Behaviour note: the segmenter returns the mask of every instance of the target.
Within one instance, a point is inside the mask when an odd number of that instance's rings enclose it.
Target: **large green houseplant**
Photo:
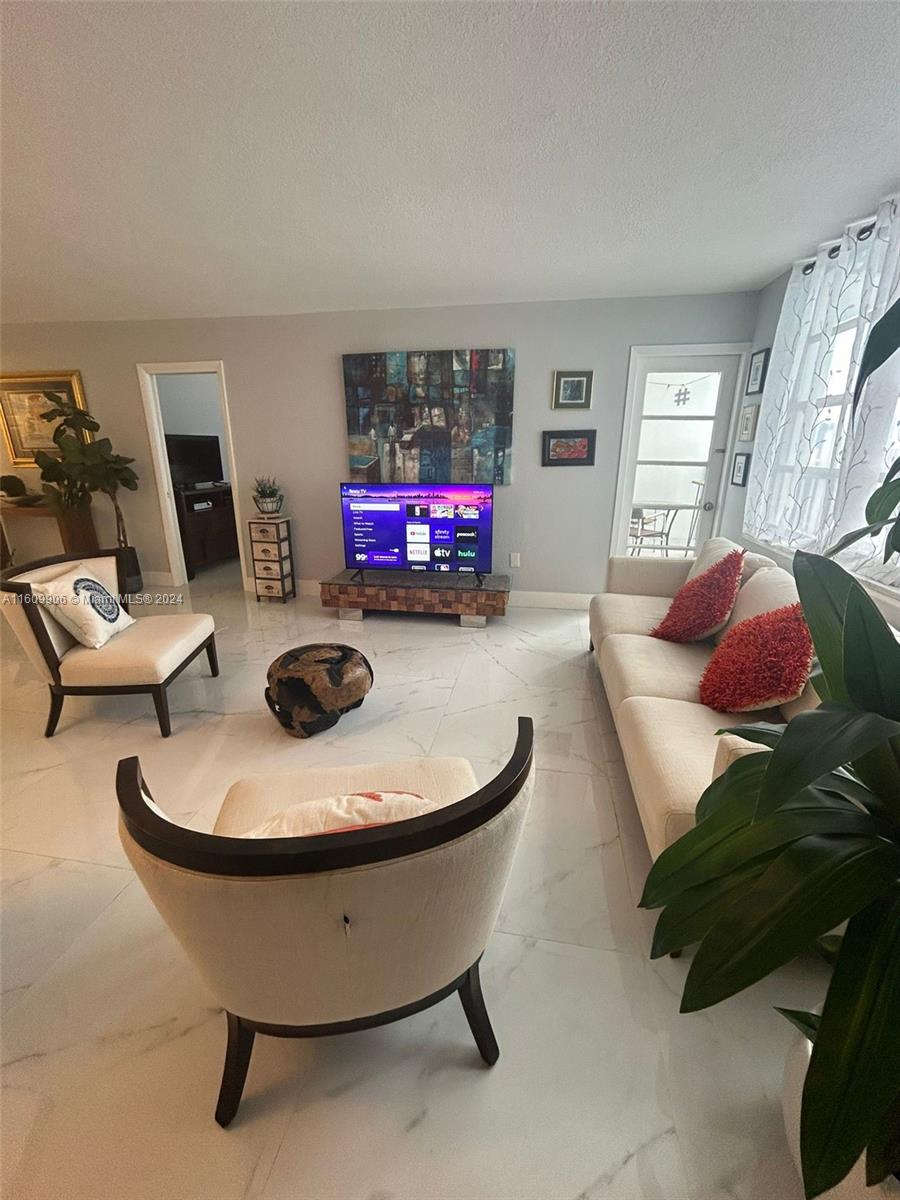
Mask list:
[[[51,435],[58,451],[58,457],[41,450],[35,453],[35,462],[40,467],[44,493],[52,504],[62,511],[87,509],[95,492],[108,496],[115,512],[117,545],[128,550],[127,586],[129,591],[138,590],[142,585],[139,565],[135,551],[129,544],[124,518],[118,499],[120,488],[132,491],[137,489],[138,477],[132,468],[133,459],[114,453],[109,438],[90,441],[87,435],[97,433],[101,426],[86,410],[79,408],[70,399],[45,391],[44,396],[52,406],[41,415],[43,420],[57,423]]]
[[[842,1181],[863,1152],[870,1186],[900,1172],[900,644],[861,585],[829,557],[860,537],[885,535],[884,562],[900,551],[900,459],[866,505],[867,526],[842,539],[824,556],[797,552],[793,572],[819,662],[812,681],[823,703],[784,725],[760,723],[730,730],[762,746],[760,752],[739,758],[704,793],[697,806],[697,825],[658,858],[648,877],[641,905],[663,910],[657,923],[652,954],[657,957],[699,943],[685,982],[681,1012],[702,1010],[752,985],[816,943],[832,957],[833,971],[821,1014],[785,1012],[814,1042],[802,1100],[800,1146],[805,1193],[811,1199]],[[867,377],[900,346],[900,306],[897,302],[873,328],[859,369],[854,408]],[[842,939],[830,935],[844,921],[848,923]]]

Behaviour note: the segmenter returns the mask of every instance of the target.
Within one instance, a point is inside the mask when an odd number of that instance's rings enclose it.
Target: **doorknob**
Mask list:
[[[714,503],[711,501],[707,501],[702,505],[703,511],[708,512],[713,511],[714,507]]]

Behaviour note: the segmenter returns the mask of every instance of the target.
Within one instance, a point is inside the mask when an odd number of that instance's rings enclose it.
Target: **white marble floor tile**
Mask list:
[[[68,947],[72,940],[95,920],[131,881],[131,873],[123,869],[5,850],[0,853],[0,980],[2,984],[2,1012],[5,1020],[16,1004],[22,1002],[29,988]]]
[[[295,1068],[290,1056],[261,1055],[253,1067],[269,1101],[254,1114],[250,1105],[241,1127],[225,1133],[212,1120],[225,1043],[224,1018],[137,884],[133,882],[30,990],[26,1003],[15,1007],[4,1028],[2,1195],[21,1200],[243,1200],[266,1177],[291,1114],[284,1090],[294,1088]]]
[[[641,949],[637,937],[639,922],[625,875],[619,834],[608,782],[602,777],[559,772],[538,771],[532,803],[496,927],[505,932],[531,935],[577,945],[636,952]]]
[[[261,1200],[292,1200],[300,1194],[322,1200],[423,1200],[546,1200],[675,1198],[686,1195],[667,1096],[668,1086],[651,1027],[647,1027],[645,965],[627,956],[499,933],[490,942],[483,966],[484,992],[501,1048],[500,1060],[490,1071],[480,1063],[456,997],[410,1020],[377,1031],[319,1043],[297,1052],[293,1113]],[[252,1067],[248,1092],[264,1101]],[[282,1055],[282,1047],[262,1044],[261,1055]],[[333,1153],[336,1127],[343,1129],[340,1154]]]

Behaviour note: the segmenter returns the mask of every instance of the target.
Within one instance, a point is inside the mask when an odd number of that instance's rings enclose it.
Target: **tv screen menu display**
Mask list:
[[[425,572],[490,573],[492,565],[493,488],[489,485],[450,484],[446,485],[342,483],[341,488],[342,519],[346,567],[353,569],[403,570]]]

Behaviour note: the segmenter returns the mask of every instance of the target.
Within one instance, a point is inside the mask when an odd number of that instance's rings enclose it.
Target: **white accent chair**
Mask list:
[[[121,839],[127,856],[156,907],[227,1014],[228,1038],[224,1070],[215,1117],[224,1128],[238,1110],[256,1033],[279,1037],[315,1037],[372,1028],[411,1015],[458,991],[481,1057],[491,1066],[500,1055],[480,990],[479,962],[496,920],[533,787],[533,727],[530,718],[520,718],[517,744],[508,765],[482,789],[465,759],[425,759],[257,776],[231,786],[210,835],[171,823],[149,797],[137,757],[120,761],[117,778]],[[347,832],[260,839],[242,836],[287,805],[336,794],[369,789],[415,791],[441,805],[422,817]]]
[[[65,695],[152,694],[162,736],[167,738],[172,733],[166,688],[205,648],[212,676],[219,675],[213,617],[202,613],[169,613],[143,617],[111,638],[101,649],[82,646],[49,612],[47,606],[35,602],[31,585],[50,581],[78,562],[128,609],[124,583],[126,576],[126,550],[99,550],[88,557],[63,555],[36,560],[17,569],[0,584],[3,614],[29,658],[50,689],[50,710],[44,736],[52,737],[59,720]]]

